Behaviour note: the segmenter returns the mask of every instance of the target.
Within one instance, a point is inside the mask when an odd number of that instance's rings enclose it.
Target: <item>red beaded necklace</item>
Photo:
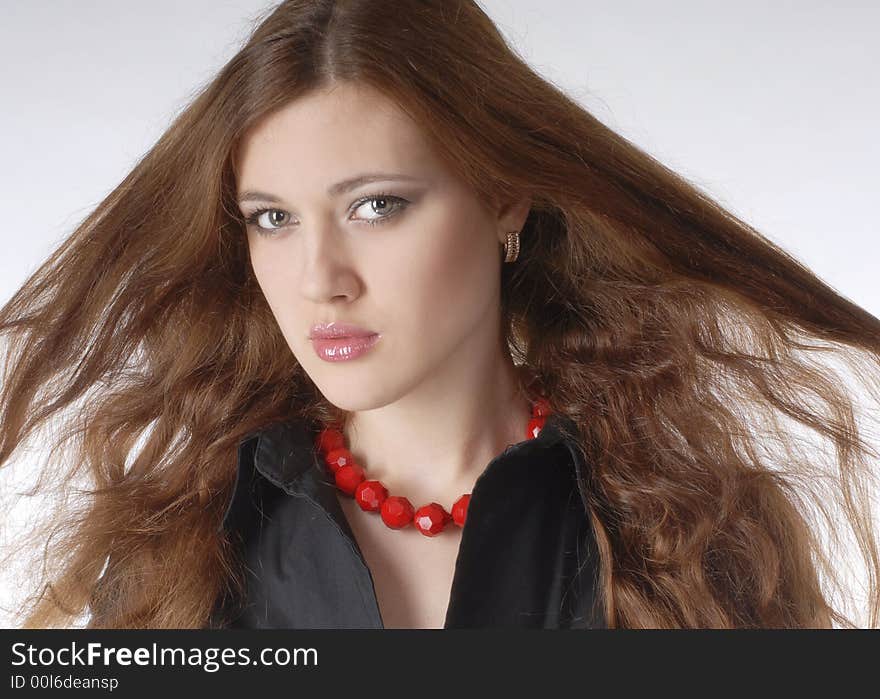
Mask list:
[[[453,505],[450,513],[437,503],[432,502],[415,509],[407,498],[399,496],[391,496],[381,482],[367,479],[363,467],[357,463],[350,451],[345,447],[345,437],[339,428],[327,427],[320,431],[316,440],[316,446],[334,477],[336,486],[343,492],[353,497],[363,511],[379,512],[383,521],[389,528],[400,529],[412,524],[424,535],[433,537],[441,532],[451,520],[461,528],[465,524],[470,493],[462,495]],[[540,433],[551,410],[549,403],[545,398],[540,398],[532,405],[531,418],[528,423],[526,438],[533,439]]]

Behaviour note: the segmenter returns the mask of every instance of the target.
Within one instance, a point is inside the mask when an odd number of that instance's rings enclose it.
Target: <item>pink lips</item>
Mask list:
[[[312,325],[310,336],[311,339],[319,338],[324,339],[330,339],[356,337],[367,337],[377,334],[373,331],[364,329],[355,325],[335,322]]]
[[[368,352],[379,339],[380,335],[372,331],[364,329],[354,325],[334,322],[335,323],[317,324],[312,327],[310,337],[315,352],[322,360],[334,362],[352,360]]]

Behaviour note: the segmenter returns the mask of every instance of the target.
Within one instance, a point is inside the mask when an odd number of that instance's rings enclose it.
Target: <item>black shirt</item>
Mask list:
[[[472,489],[465,525],[462,529],[444,628],[602,628],[605,624],[595,596],[598,559],[593,533],[578,489],[584,489],[584,464],[571,437],[558,427],[573,424],[567,417],[551,414],[537,437],[510,445],[487,465]],[[246,564],[248,589],[241,613],[227,628],[384,628],[370,571],[337,498],[333,476],[315,447],[316,429],[299,420],[272,425],[244,439],[239,445],[237,480],[221,526],[234,535]]]

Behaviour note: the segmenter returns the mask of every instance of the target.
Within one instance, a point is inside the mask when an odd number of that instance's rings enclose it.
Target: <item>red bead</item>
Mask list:
[[[383,520],[388,527],[395,529],[399,529],[405,527],[413,521],[414,509],[408,498],[397,496],[390,496],[384,500],[381,506],[380,513]]]
[[[345,443],[345,439],[343,434],[339,430],[331,428],[326,428],[321,430],[316,439],[316,446],[325,454],[335,449],[343,447]]]
[[[353,496],[363,511],[378,511],[387,526],[394,529],[401,529],[412,523],[423,535],[433,537],[443,531],[449,522],[454,522],[461,527],[465,525],[471,494],[462,495],[453,505],[451,513],[446,511],[439,503],[431,502],[415,511],[410,501],[404,497],[388,495],[388,491],[379,481],[366,479],[364,470],[345,446],[345,439],[341,425],[332,425],[320,431],[316,440],[316,446],[322,453],[326,462],[335,475],[336,486],[345,493]],[[527,439],[537,438],[544,426],[547,418],[552,412],[547,398],[540,397],[532,406],[532,415],[527,428]]]
[[[549,401],[545,398],[541,397],[536,400],[532,408],[532,417],[545,417],[551,414],[551,407]]]
[[[545,424],[546,418],[544,417],[534,417],[529,420],[526,438],[531,439],[536,438]]]
[[[363,469],[355,463],[351,463],[340,467],[335,474],[335,481],[337,486],[344,492],[350,495],[353,495],[358,485],[365,480],[365,475]]]
[[[355,463],[355,459],[349,450],[344,447],[336,448],[325,454],[325,461],[328,465],[333,473],[336,473],[340,467]]]
[[[453,520],[457,525],[463,527],[465,523],[470,498],[470,494],[465,494],[458,499],[453,505],[451,513]]]
[[[413,521],[417,529],[423,534],[427,536],[435,536],[440,533],[451,519],[451,516],[439,503],[433,502],[419,508],[414,514]]]
[[[357,487],[354,495],[356,501],[363,511],[379,511],[383,502],[388,498],[388,491],[379,481],[373,480],[363,480]]]

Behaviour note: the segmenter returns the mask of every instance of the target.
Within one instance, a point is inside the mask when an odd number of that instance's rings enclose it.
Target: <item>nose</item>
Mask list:
[[[353,264],[352,254],[344,233],[330,220],[301,227],[302,240],[301,253],[301,294],[307,299],[317,304],[326,303],[341,296],[351,299],[357,295],[361,286],[360,281]]]

